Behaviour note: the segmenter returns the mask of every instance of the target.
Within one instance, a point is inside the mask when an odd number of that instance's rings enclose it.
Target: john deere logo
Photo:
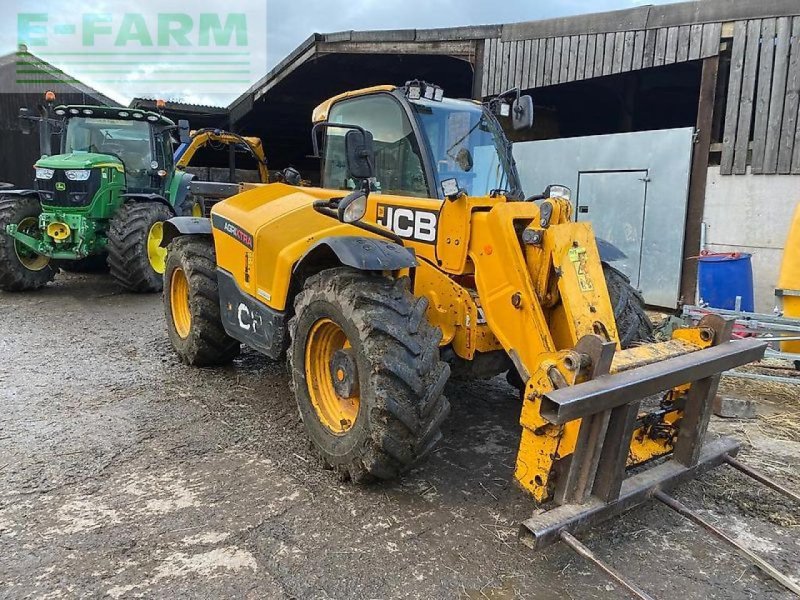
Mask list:
[[[66,189],[66,184],[63,182],[57,182],[55,186],[55,189],[58,191],[65,191]]]

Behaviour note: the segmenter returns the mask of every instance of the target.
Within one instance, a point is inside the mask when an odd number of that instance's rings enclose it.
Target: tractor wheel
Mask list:
[[[37,254],[5,233],[6,225],[17,224],[19,230],[35,237],[40,235],[38,220],[41,210],[38,198],[32,196],[0,195],[0,289],[7,291],[25,291],[37,289],[52,281],[57,271],[52,264],[49,257]]]
[[[212,241],[184,235],[172,241],[168,247],[163,298],[169,338],[181,361],[187,364],[198,366],[222,365],[231,362],[240,352],[240,343],[226,334],[221,319],[214,246]]]
[[[199,198],[196,197],[190,193],[184,198],[180,204],[175,207],[177,216],[204,217],[203,208]]]
[[[107,258],[106,254],[99,254],[76,260],[61,260],[57,262],[58,267],[65,271],[75,273],[97,273],[104,272],[108,270]]]
[[[614,312],[621,347],[624,349],[644,343],[653,341],[653,326],[645,311],[644,300],[640,292],[631,285],[629,279],[621,272],[607,264],[603,262],[603,268],[609,295]]]
[[[324,465],[335,469],[342,478],[358,482],[394,478],[430,453],[441,437],[440,426],[449,413],[449,403],[442,393],[449,376],[449,366],[439,359],[440,331],[425,321],[427,299],[414,297],[408,290],[407,280],[394,280],[345,268],[333,268],[311,277],[295,300],[295,314],[289,324],[291,340],[288,357],[293,389],[306,430]]]
[[[163,222],[173,217],[172,211],[165,205],[158,202],[128,202],[121,207],[111,220],[108,232],[108,263],[111,275],[127,290],[135,292],[160,292],[163,287],[163,274],[165,270],[166,250],[160,246],[163,236]]]

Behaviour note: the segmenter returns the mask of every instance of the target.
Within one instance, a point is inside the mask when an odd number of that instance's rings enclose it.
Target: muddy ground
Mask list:
[[[0,297],[0,598],[110,597],[115,598],[469,598],[476,599],[547,598],[606,599],[623,597],[621,590],[562,545],[534,554],[516,541],[517,524],[531,514],[532,503],[512,482],[512,470],[519,431],[516,395],[502,380],[448,386],[454,410],[445,427],[445,443],[430,459],[397,483],[361,488],[342,483],[314,463],[300,426],[284,367],[248,351],[230,368],[203,371],[179,365],[167,344],[160,297],[123,294],[105,275],[61,275],[55,284],[38,293]],[[651,503],[580,536],[590,548],[658,598],[787,598],[791,595],[712,538],[665,507]],[[674,494],[787,573],[800,580],[800,519],[797,506],[724,466],[702,481],[685,484]],[[800,445],[789,427],[776,432],[767,421],[714,421],[713,428],[729,431],[744,441],[743,459],[788,484],[798,486]],[[739,381],[727,381],[727,393],[748,387],[769,415],[799,413],[795,387],[766,395]]]

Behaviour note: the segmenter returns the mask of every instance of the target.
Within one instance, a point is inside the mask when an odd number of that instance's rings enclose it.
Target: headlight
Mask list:
[[[545,193],[545,197],[550,198],[560,198],[569,201],[571,197],[571,191],[568,187],[561,185],[549,185]]]
[[[55,170],[53,169],[37,167],[35,168],[36,174],[36,179],[49,180],[53,178]]]
[[[358,192],[360,195],[345,205],[340,212],[340,218],[343,223],[353,223],[359,221],[365,216],[367,204],[367,197],[363,192]]]
[[[84,181],[88,180],[91,174],[91,170],[66,170],[66,177],[71,181]]]

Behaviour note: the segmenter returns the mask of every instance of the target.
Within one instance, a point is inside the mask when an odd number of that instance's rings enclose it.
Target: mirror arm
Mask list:
[[[404,240],[392,231],[379,226],[361,221],[350,223],[351,225],[387,239],[405,248]],[[338,221],[338,202],[344,198],[335,198],[327,201],[323,200],[316,201],[311,205],[315,211],[321,214],[334,219]]]
[[[328,121],[321,121],[313,125],[311,130],[313,154],[310,158],[321,158],[319,149],[318,130],[325,128],[336,128],[357,130],[366,136],[366,130],[362,127],[357,125],[333,123]]]

